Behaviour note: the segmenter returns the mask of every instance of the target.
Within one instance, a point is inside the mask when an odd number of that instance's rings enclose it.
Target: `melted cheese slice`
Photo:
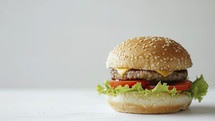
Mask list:
[[[158,73],[159,73],[164,77],[166,77],[174,71],[166,71],[154,70]]]
[[[122,76],[130,69],[116,69],[122,78]]]

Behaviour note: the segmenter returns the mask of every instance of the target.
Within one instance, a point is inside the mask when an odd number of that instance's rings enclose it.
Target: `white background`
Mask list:
[[[210,85],[210,87],[215,87],[214,79],[215,59],[215,0],[121,0],[31,0],[0,0],[0,87],[5,88],[17,88],[21,87],[36,88],[50,88],[55,87],[64,88],[88,87],[94,88],[98,84],[109,78],[109,70],[105,68],[105,63],[108,52],[119,43],[132,37],[141,36],[162,36],[169,37],[177,41],[188,50],[193,61],[193,67],[189,69],[189,78],[194,79],[202,73]]]

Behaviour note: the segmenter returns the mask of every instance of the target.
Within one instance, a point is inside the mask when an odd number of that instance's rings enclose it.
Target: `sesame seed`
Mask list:
[[[180,52],[177,48],[175,51],[176,53],[179,52]]]
[[[143,42],[143,40],[139,40],[139,42]]]
[[[150,43],[149,46],[153,46],[154,44],[155,43]]]
[[[152,46],[155,48],[156,48],[156,45]]]

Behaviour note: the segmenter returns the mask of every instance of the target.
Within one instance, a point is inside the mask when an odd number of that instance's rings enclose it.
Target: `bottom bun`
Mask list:
[[[181,94],[177,97],[173,97],[168,93],[163,92],[159,93],[155,93],[150,95],[145,95],[138,92],[127,92],[119,94],[117,97],[115,97],[111,95],[106,95],[106,99],[110,106],[115,110],[119,112],[130,113],[146,114],[165,113],[170,113],[188,109],[190,104],[191,104],[192,99],[185,94]]]

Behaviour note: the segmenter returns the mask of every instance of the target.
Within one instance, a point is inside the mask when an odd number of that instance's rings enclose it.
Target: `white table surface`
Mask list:
[[[200,104],[197,100],[194,100],[189,110],[171,114],[150,115],[134,114],[119,113],[110,108],[108,104],[107,104],[103,95],[99,96],[95,89],[0,89],[0,121],[144,121],[142,120],[149,121],[157,120],[162,121],[172,121],[170,120],[179,121],[215,121],[215,89],[210,89],[207,95]]]

